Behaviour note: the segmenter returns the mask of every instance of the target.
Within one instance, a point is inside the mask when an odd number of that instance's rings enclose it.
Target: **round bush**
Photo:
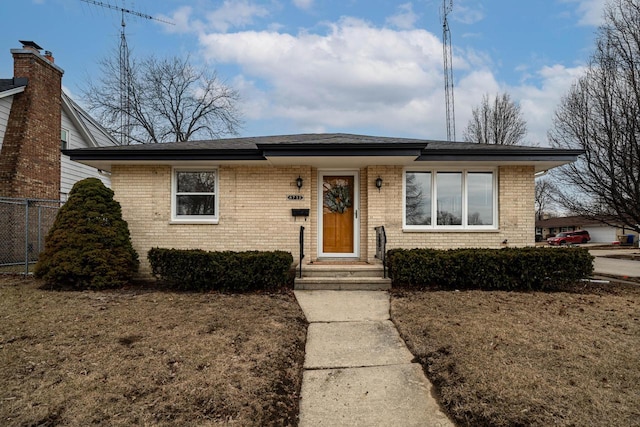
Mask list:
[[[126,284],[137,270],[139,265],[138,256],[132,246],[127,223],[123,220],[120,204],[113,199],[113,191],[106,187],[98,178],[88,178],[76,183],[70,193],[68,200],[60,209],[45,241],[45,249],[40,255],[34,271],[35,276],[43,279],[51,287],[70,287],[76,289],[98,289],[116,287]]]

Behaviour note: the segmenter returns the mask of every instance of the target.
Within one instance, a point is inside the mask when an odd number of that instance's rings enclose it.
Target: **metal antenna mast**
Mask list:
[[[454,85],[452,65],[452,53],[451,36],[447,16],[452,11],[453,5],[453,0],[443,0],[443,18],[442,22],[443,28],[443,47],[444,69],[445,100],[446,108],[446,117],[447,137],[448,141],[455,141],[455,120],[454,97]]]
[[[129,50],[126,38],[126,31],[125,14],[129,14],[143,18],[169,24],[174,25],[172,22],[156,18],[152,16],[128,9],[99,1],[93,0],[80,0],[86,3],[122,12],[121,13],[121,27],[119,51],[119,97],[121,111],[120,116],[121,134],[120,141],[121,145],[129,145],[130,141],[131,125],[131,74],[129,56]]]

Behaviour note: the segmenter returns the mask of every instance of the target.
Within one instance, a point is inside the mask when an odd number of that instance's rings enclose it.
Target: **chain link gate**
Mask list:
[[[38,256],[44,248],[44,241],[47,234],[54,221],[58,211],[63,202],[56,200],[32,199],[0,198],[0,273],[18,273],[29,274],[31,266],[38,260]]]

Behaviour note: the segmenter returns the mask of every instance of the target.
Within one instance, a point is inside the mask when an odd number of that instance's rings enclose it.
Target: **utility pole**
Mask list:
[[[445,99],[446,111],[446,119],[447,141],[455,141],[455,120],[454,97],[454,85],[452,65],[452,54],[451,35],[447,18],[453,7],[453,0],[443,0],[443,17],[442,21],[443,29],[443,48],[444,70]]]
[[[164,23],[174,25],[172,22],[156,18],[152,16],[132,10],[95,0],[80,0],[86,3],[114,10],[121,12],[121,27],[119,51],[119,83],[121,116],[120,118],[121,130],[120,145],[130,145],[131,123],[131,74],[129,56],[129,50],[126,38],[126,31],[125,14],[133,15],[144,19],[153,20]]]

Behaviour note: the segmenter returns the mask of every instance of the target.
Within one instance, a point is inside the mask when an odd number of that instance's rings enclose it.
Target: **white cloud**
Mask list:
[[[442,59],[442,45],[439,37],[422,29],[398,30],[377,27],[356,18],[343,18],[337,22],[326,24],[326,31],[320,34],[303,31],[297,34],[289,34],[276,31],[251,31],[200,34],[203,57],[218,64],[232,64],[241,70],[232,82],[241,93],[245,117],[256,127],[246,130],[252,134],[267,134],[295,132],[347,132],[442,139],[446,137]],[[455,108],[458,139],[462,139],[463,131],[471,116],[472,108],[479,104],[483,95],[506,91],[521,105],[529,130],[527,141],[546,146],[546,134],[551,125],[553,114],[562,97],[584,69],[579,66],[571,68],[559,65],[544,66],[537,69],[523,68],[521,72],[529,77],[510,87],[495,79],[493,58],[484,51],[458,48],[454,50]]]
[[[419,16],[413,11],[413,7],[412,3],[406,3],[399,6],[396,14],[391,16],[386,19],[386,22],[390,25],[395,27],[399,29],[406,30],[413,29],[416,22]]]
[[[472,24],[480,21],[484,19],[484,12],[480,3],[472,2],[471,6],[469,1],[458,2],[454,3],[452,11],[449,18],[464,24]]]
[[[293,0],[293,2],[294,6],[300,9],[305,10],[310,10],[313,6],[314,0]]]
[[[206,17],[209,25],[213,30],[225,32],[233,28],[244,28],[254,22],[254,18],[258,18],[268,16],[269,12],[265,7],[252,3],[247,0],[225,0],[220,8],[207,14]]]
[[[206,57],[217,62],[238,64],[241,68],[244,81],[255,81],[248,93],[243,92],[243,99],[257,94],[262,100],[257,103],[248,102],[252,109],[250,113],[255,118],[276,117],[289,119],[304,129],[333,129],[346,127],[371,126],[377,129],[416,135],[433,136],[433,127],[442,127],[442,45],[437,37],[423,30],[399,31],[376,28],[363,21],[351,18],[345,18],[337,23],[329,24],[327,34],[321,35],[304,32],[294,35],[263,31],[259,32],[216,33],[200,36]],[[265,89],[258,94],[257,86]]]
[[[203,25],[201,21],[192,21],[191,17],[193,12],[192,8],[189,6],[183,6],[174,11],[170,16],[160,15],[159,18],[173,23],[175,25],[165,25],[165,31],[169,33],[188,33],[202,29]]]
[[[579,25],[592,26],[598,26],[603,23],[603,14],[605,5],[608,0],[563,0],[564,2],[577,3],[577,12],[579,16]]]
[[[520,102],[523,114],[528,125],[528,136],[526,140],[544,145],[548,145],[546,134],[551,127],[554,113],[560,103],[563,96],[567,93],[571,86],[585,71],[585,66],[566,67],[558,64],[543,67],[534,74],[536,83],[524,84],[507,89],[512,95],[514,99]]]

